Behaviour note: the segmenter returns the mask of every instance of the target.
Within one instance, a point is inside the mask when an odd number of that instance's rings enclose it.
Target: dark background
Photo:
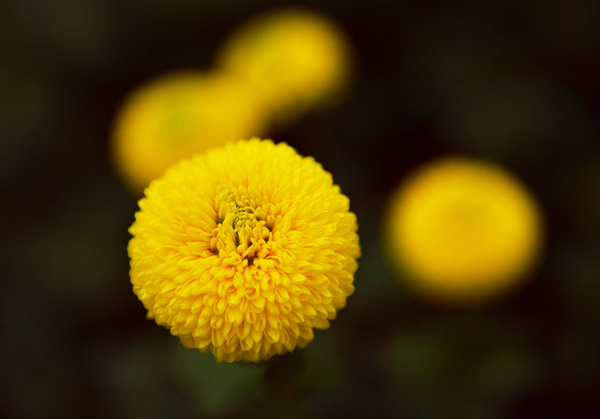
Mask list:
[[[272,1],[122,0],[0,0],[0,246],[4,274],[0,294],[0,417],[153,417],[480,418],[593,417],[600,407],[600,240],[600,104],[599,3],[595,0],[392,1],[338,2],[332,0],[304,3],[336,19],[346,30],[357,55],[355,86],[344,103],[273,131],[271,136],[320,161],[350,198],[359,221],[363,254],[355,281],[356,291],[328,331],[318,331],[308,348],[258,364],[216,364],[211,356],[183,348],[166,330],[145,319],[145,310],[132,292],[128,277],[127,232],[138,206],[120,184],[111,167],[107,144],[114,115],[127,92],[161,72],[186,68],[210,68],[214,54],[226,35],[247,17],[280,4]],[[527,184],[540,201],[546,217],[547,239],[544,260],[536,275],[519,290],[503,300],[477,310],[438,308],[406,295],[389,270],[380,250],[381,213],[387,194],[413,167],[448,152],[489,158],[506,166]]]

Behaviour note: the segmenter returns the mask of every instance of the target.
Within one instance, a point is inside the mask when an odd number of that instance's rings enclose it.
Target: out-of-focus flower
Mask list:
[[[158,77],[143,85],[128,97],[117,117],[112,144],[114,162],[124,181],[134,192],[139,193],[154,179],[160,176],[170,166],[182,158],[212,147],[224,145],[228,141],[237,140],[260,134],[263,128],[264,116],[252,94],[245,84],[233,77],[215,73],[205,73],[198,71],[180,71]]]
[[[271,109],[279,119],[289,120],[311,109],[334,103],[346,89],[350,81],[352,63],[349,45],[344,34],[337,24],[321,14],[307,10],[284,9],[266,13],[258,16],[241,26],[224,45],[218,57],[217,66],[223,69],[246,79],[257,91],[256,95],[265,101],[267,109]]]
[[[180,161],[147,188],[130,232],[133,236],[128,247],[131,263],[130,273],[133,289],[148,311],[148,316],[177,335],[185,346],[213,353],[217,361],[258,361],[307,345],[313,338],[313,328],[326,329],[354,290],[353,279],[360,253],[355,214],[349,211],[349,200],[333,182],[331,175],[311,157],[302,157],[290,146],[254,139],[232,143]]]
[[[540,253],[542,232],[540,211],[534,199],[521,183],[504,169],[496,165],[475,159],[455,157],[446,157],[418,169],[391,197],[385,219],[388,257],[409,288],[424,296],[441,302],[477,304],[503,294],[521,281],[534,267]]]

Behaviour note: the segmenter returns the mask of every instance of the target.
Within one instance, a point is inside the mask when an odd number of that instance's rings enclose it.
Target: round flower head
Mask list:
[[[204,73],[197,71],[189,71],[168,74],[152,80],[141,87],[128,97],[117,117],[112,144],[115,164],[127,185],[135,192],[139,193],[154,179],[160,176],[170,166],[182,158],[215,146],[223,145],[228,141],[246,138],[259,132],[263,123],[262,116],[246,85],[232,77],[214,73]]]
[[[502,294],[518,283],[533,268],[541,247],[540,213],[534,200],[518,180],[496,165],[473,159],[452,157],[440,159],[417,170],[391,197],[386,218],[386,228],[388,256],[408,286],[421,295],[440,301],[459,303],[479,303]]]
[[[360,252],[355,215],[349,211],[349,200],[332,181],[332,176],[310,157],[301,157],[291,146],[255,139],[235,142],[180,161],[147,188],[130,232],[133,236],[128,247],[131,263],[130,273],[133,289],[148,311],[148,316],[177,335],[185,346],[213,353],[217,361],[259,361],[306,345],[313,339],[313,328],[325,329],[354,290],[353,277]]]
[[[351,62],[348,43],[340,28],[326,17],[311,11],[288,9],[261,14],[240,27],[224,45],[218,58],[218,65],[224,70],[245,78],[257,90],[257,94],[266,102],[265,106],[282,119],[289,119],[311,108],[318,107],[335,101],[347,86],[349,81]]]

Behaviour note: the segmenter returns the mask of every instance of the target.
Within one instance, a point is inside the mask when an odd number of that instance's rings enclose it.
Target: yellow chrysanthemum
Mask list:
[[[130,231],[133,236],[128,247],[131,263],[130,273],[133,289],[148,311],[148,316],[177,335],[185,346],[212,352],[218,361],[258,361],[307,345],[313,338],[313,328],[326,329],[354,290],[353,277],[360,252],[355,215],[349,211],[349,200],[332,181],[332,176],[310,157],[301,157],[291,146],[255,139],[238,141],[179,162],[150,184]]]
[[[282,119],[289,119],[302,113],[306,110],[334,102],[347,86],[350,79],[351,67],[350,49],[345,37],[339,26],[321,14],[305,10],[285,9],[261,14],[240,27],[223,46],[216,64],[224,70],[244,78],[256,88],[258,96],[262,97],[267,107]]]
[[[517,284],[533,268],[541,247],[541,228],[540,213],[535,201],[520,182],[499,166],[474,159],[454,157],[441,159],[423,167],[408,179],[391,197],[386,219],[388,256],[410,288],[425,296],[441,301],[461,303],[479,303],[501,294]]]
[[[228,141],[237,140],[259,134],[264,123],[263,116],[247,86],[235,78],[215,73],[205,73],[198,71],[181,71],[158,77],[143,85],[126,100],[117,118],[113,140],[113,155],[116,167],[127,184],[134,192],[140,192],[154,179],[160,176],[170,166],[182,158],[212,147],[224,145]]]

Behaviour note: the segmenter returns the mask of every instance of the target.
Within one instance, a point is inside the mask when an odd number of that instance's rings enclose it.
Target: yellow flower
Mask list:
[[[540,211],[534,199],[520,182],[501,167],[479,160],[448,156],[418,169],[391,197],[386,218],[386,232],[388,256],[407,285],[419,294],[439,301],[459,303],[480,303],[506,292],[516,285],[532,270],[540,252],[542,231]]]
[[[224,70],[245,78],[257,91],[257,95],[264,99],[268,108],[282,119],[290,119],[308,110],[335,102],[346,88],[350,80],[351,66],[350,49],[342,30],[333,22],[323,15],[308,10],[284,9],[266,13],[258,16],[241,26],[224,45],[216,63]]]
[[[312,157],[300,157],[292,147],[255,138],[232,143],[180,161],[146,189],[146,197],[139,201],[140,210],[130,230],[132,237],[128,249],[131,260],[131,278],[133,289],[148,311],[148,317],[167,328],[187,347],[197,348],[203,353],[211,351],[218,361],[258,361],[307,345],[313,338],[313,328],[326,329],[354,290],[353,279],[360,252],[355,215],[349,211],[349,200],[332,181],[332,177]]]
[[[182,158],[215,146],[224,145],[227,141],[236,140],[259,134],[264,123],[262,114],[245,84],[232,77],[214,73],[205,73],[198,71],[182,71],[160,76],[143,85],[127,98],[117,118],[112,142],[114,163],[127,185],[135,192],[139,193],[154,179],[160,176],[170,166]]]

